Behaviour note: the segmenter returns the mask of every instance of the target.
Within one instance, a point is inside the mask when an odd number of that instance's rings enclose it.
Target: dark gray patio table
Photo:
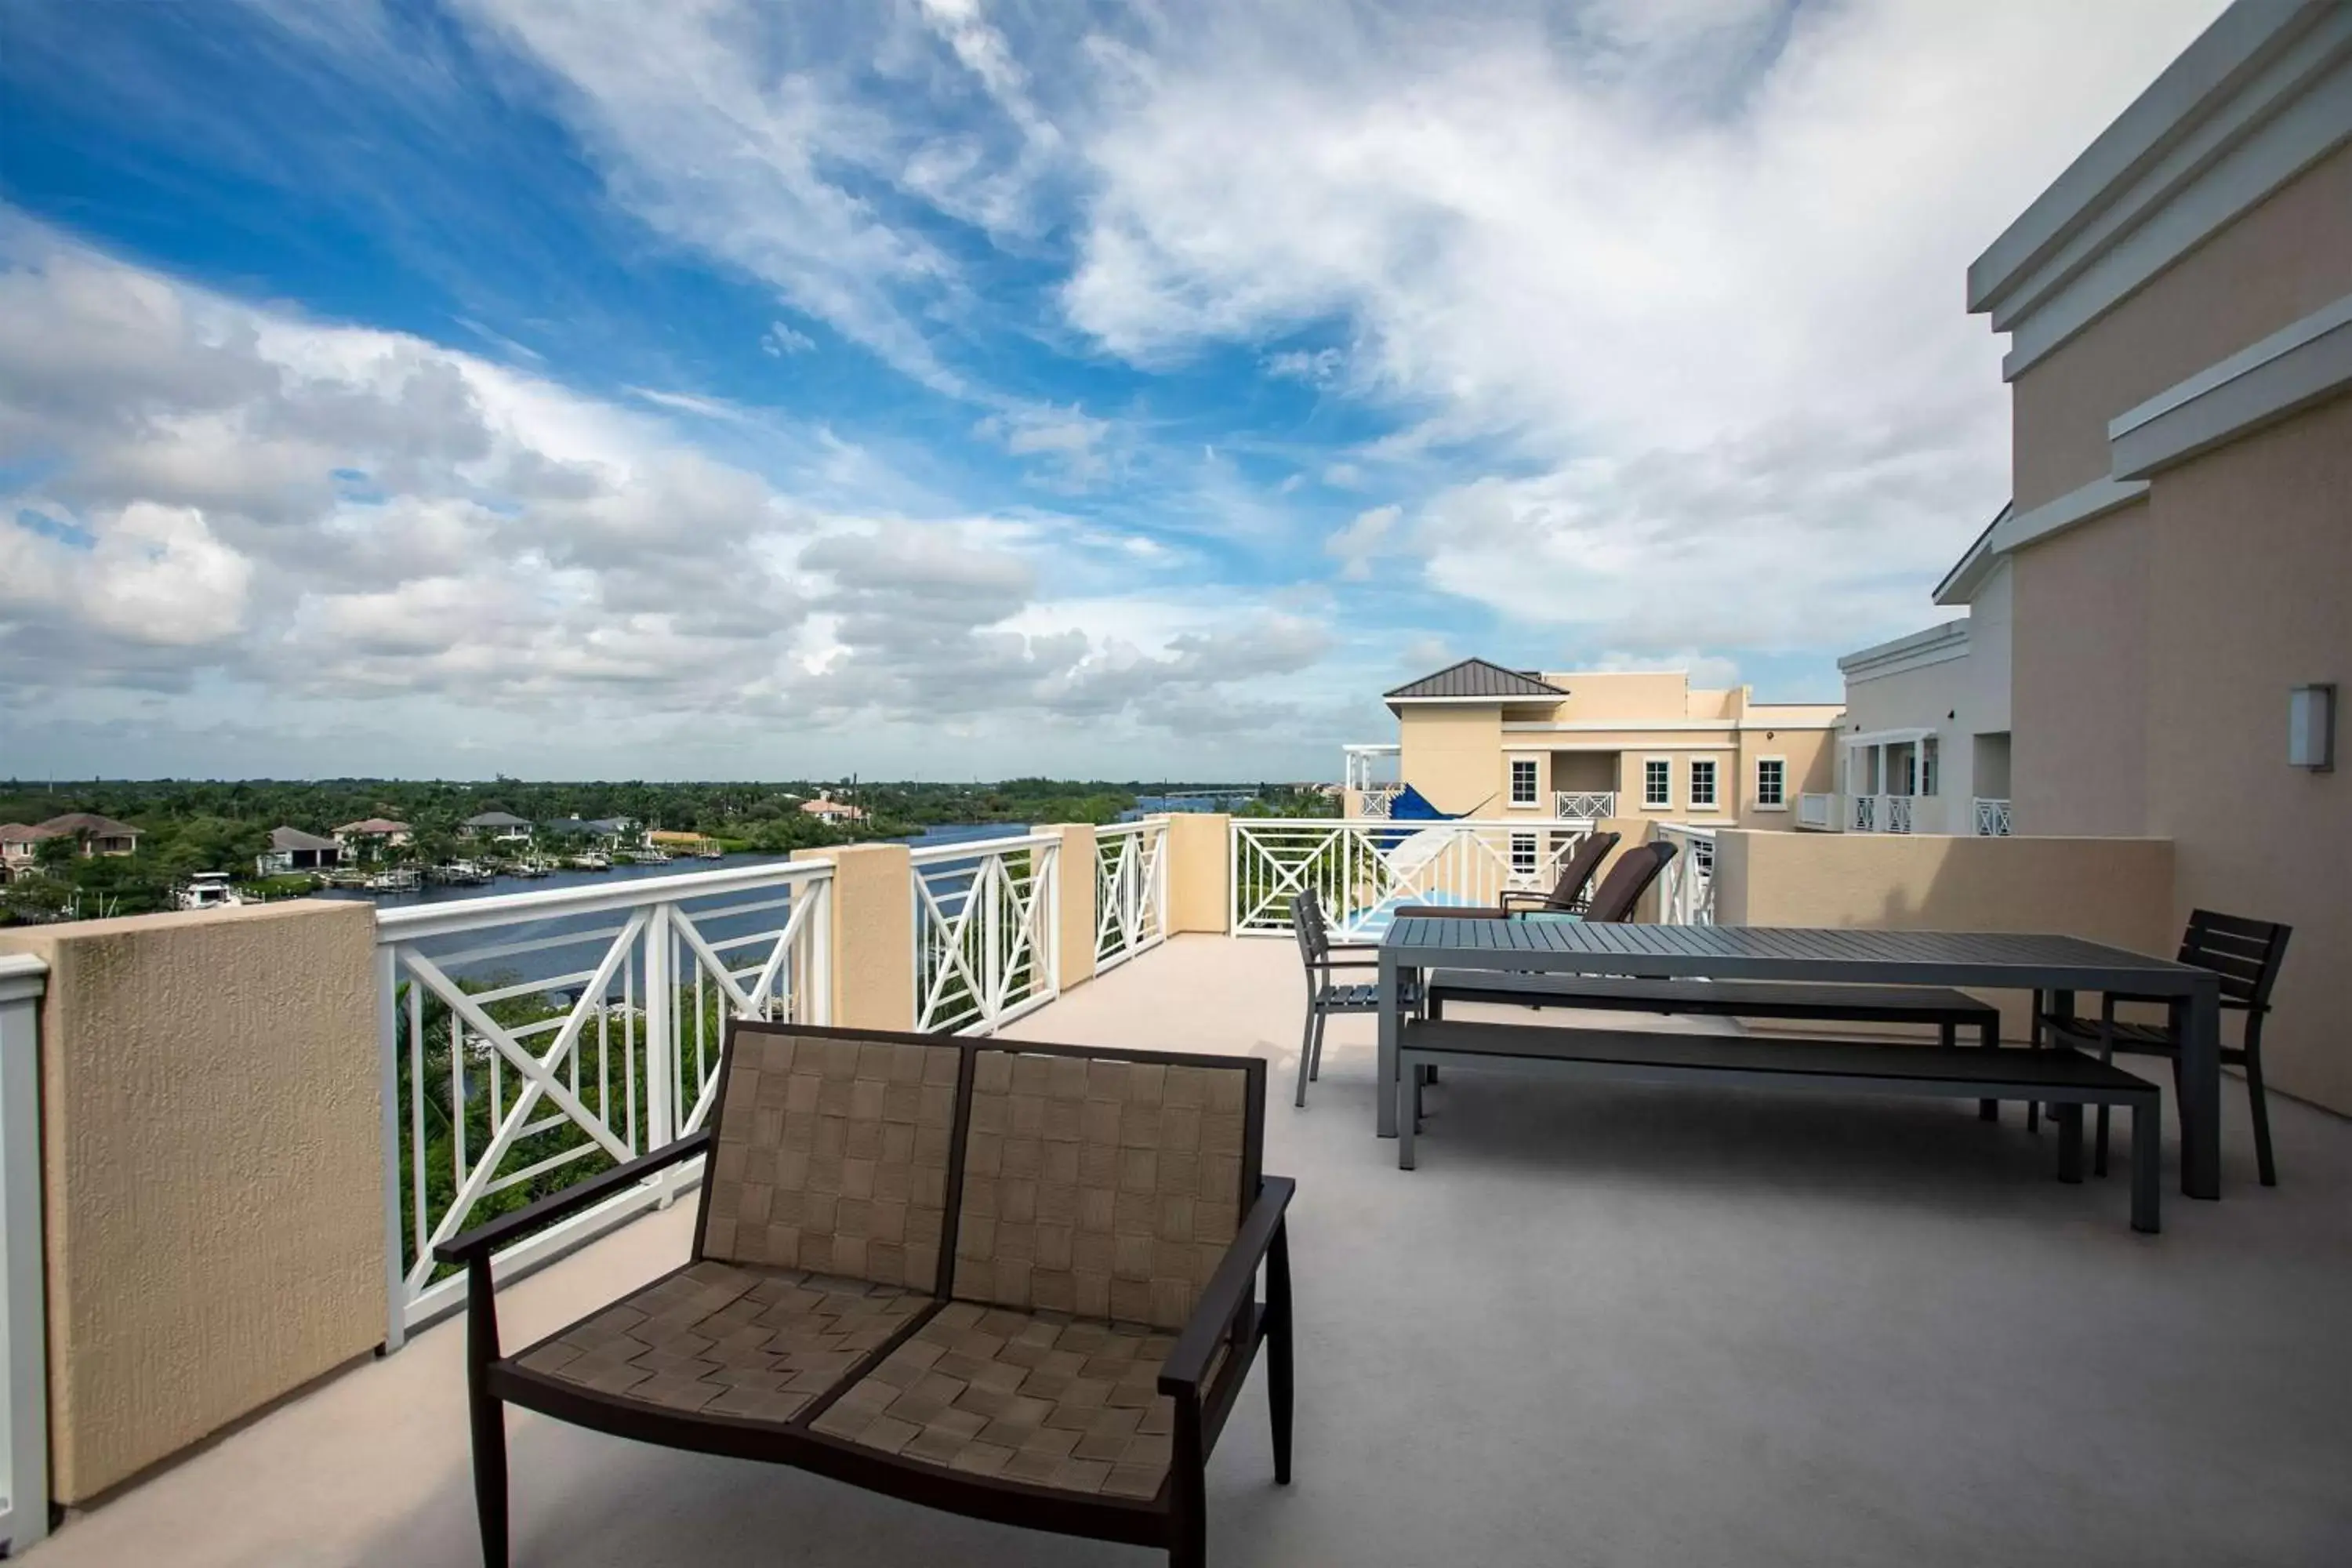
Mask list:
[[[2185,1036],[2181,1061],[2181,1191],[2189,1197],[2217,1198],[2220,1089],[2218,976],[2208,970],[2068,936],[2050,934],[1451,920],[1416,917],[1396,920],[1381,943],[1377,1133],[1385,1138],[1397,1133],[1401,977],[1424,969],[1458,968],[1677,978],[1958,986],[2053,992],[2055,1009],[2071,1012],[2075,991],[2112,992],[2168,1000]]]

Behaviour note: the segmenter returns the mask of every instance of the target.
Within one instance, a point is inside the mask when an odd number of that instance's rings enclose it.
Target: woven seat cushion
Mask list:
[[[516,1366],[584,1388],[674,1412],[697,1411],[780,1422],[794,1417],[932,1303],[926,1294],[866,1281],[703,1260],[648,1286],[514,1358]]]
[[[1239,1068],[1174,1066],[989,1049],[976,1052],[951,1295],[963,1300],[1171,1329],[1181,1328],[1236,1233],[1243,1205],[1247,1073]]]
[[[831,1038],[748,1029],[737,1033],[719,1121],[699,1257],[862,1279],[929,1291],[937,1286],[961,1052],[957,1046]]]
[[[1173,1402],[1156,1393],[1156,1377],[1175,1337],[1150,1330],[952,1301],[814,1421],[814,1429],[915,1462],[1083,1494],[1147,1500],[1158,1494],[1169,1467]]]

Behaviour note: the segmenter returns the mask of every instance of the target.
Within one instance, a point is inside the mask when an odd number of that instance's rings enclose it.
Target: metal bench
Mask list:
[[[2159,1095],[2155,1085],[2114,1067],[2074,1053],[1948,1048],[1921,1045],[1463,1022],[1406,1021],[1401,1034],[1398,1117],[1400,1169],[1414,1169],[1419,1070],[1470,1061],[1502,1064],[1591,1081],[1675,1083],[1696,1080],[1744,1088],[1800,1091],[1822,1089],[1892,1095],[2030,1100],[2053,1105],[2061,1132],[2059,1178],[2071,1184],[2082,1181],[2084,1105],[2122,1106],[2132,1113],[2132,1227],[2150,1234],[2159,1230]]]

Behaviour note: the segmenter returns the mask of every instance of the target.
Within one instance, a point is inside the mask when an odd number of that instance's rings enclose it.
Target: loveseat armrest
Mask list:
[[[1259,1193],[1160,1371],[1157,1389],[1162,1394],[1198,1397],[1219,1344],[1244,1307],[1254,1301],[1257,1268],[1281,1235],[1286,1209],[1296,1191],[1295,1179],[1273,1175],[1262,1175]]]
[[[467,1263],[478,1255],[486,1257],[557,1218],[594,1205],[659,1171],[709,1150],[713,1139],[710,1130],[706,1128],[635,1158],[454,1237],[435,1248],[436,1260],[451,1265]]]

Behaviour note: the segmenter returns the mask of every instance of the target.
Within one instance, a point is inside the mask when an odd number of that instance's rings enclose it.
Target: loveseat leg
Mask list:
[[[1267,1388],[1276,1480],[1278,1485],[1288,1485],[1291,1479],[1293,1414],[1293,1311],[1285,1222],[1276,1226],[1266,1257],[1266,1333]]]
[[[488,1373],[499,1355],[499,1336],[488,1256],[478,1253],[469,1261],[467,1314],[467,1382],[475,1488],[485,1568],[508,1568],[509,1561],[509,1495],[505,1423],[502,1404],[488,1390]]]

